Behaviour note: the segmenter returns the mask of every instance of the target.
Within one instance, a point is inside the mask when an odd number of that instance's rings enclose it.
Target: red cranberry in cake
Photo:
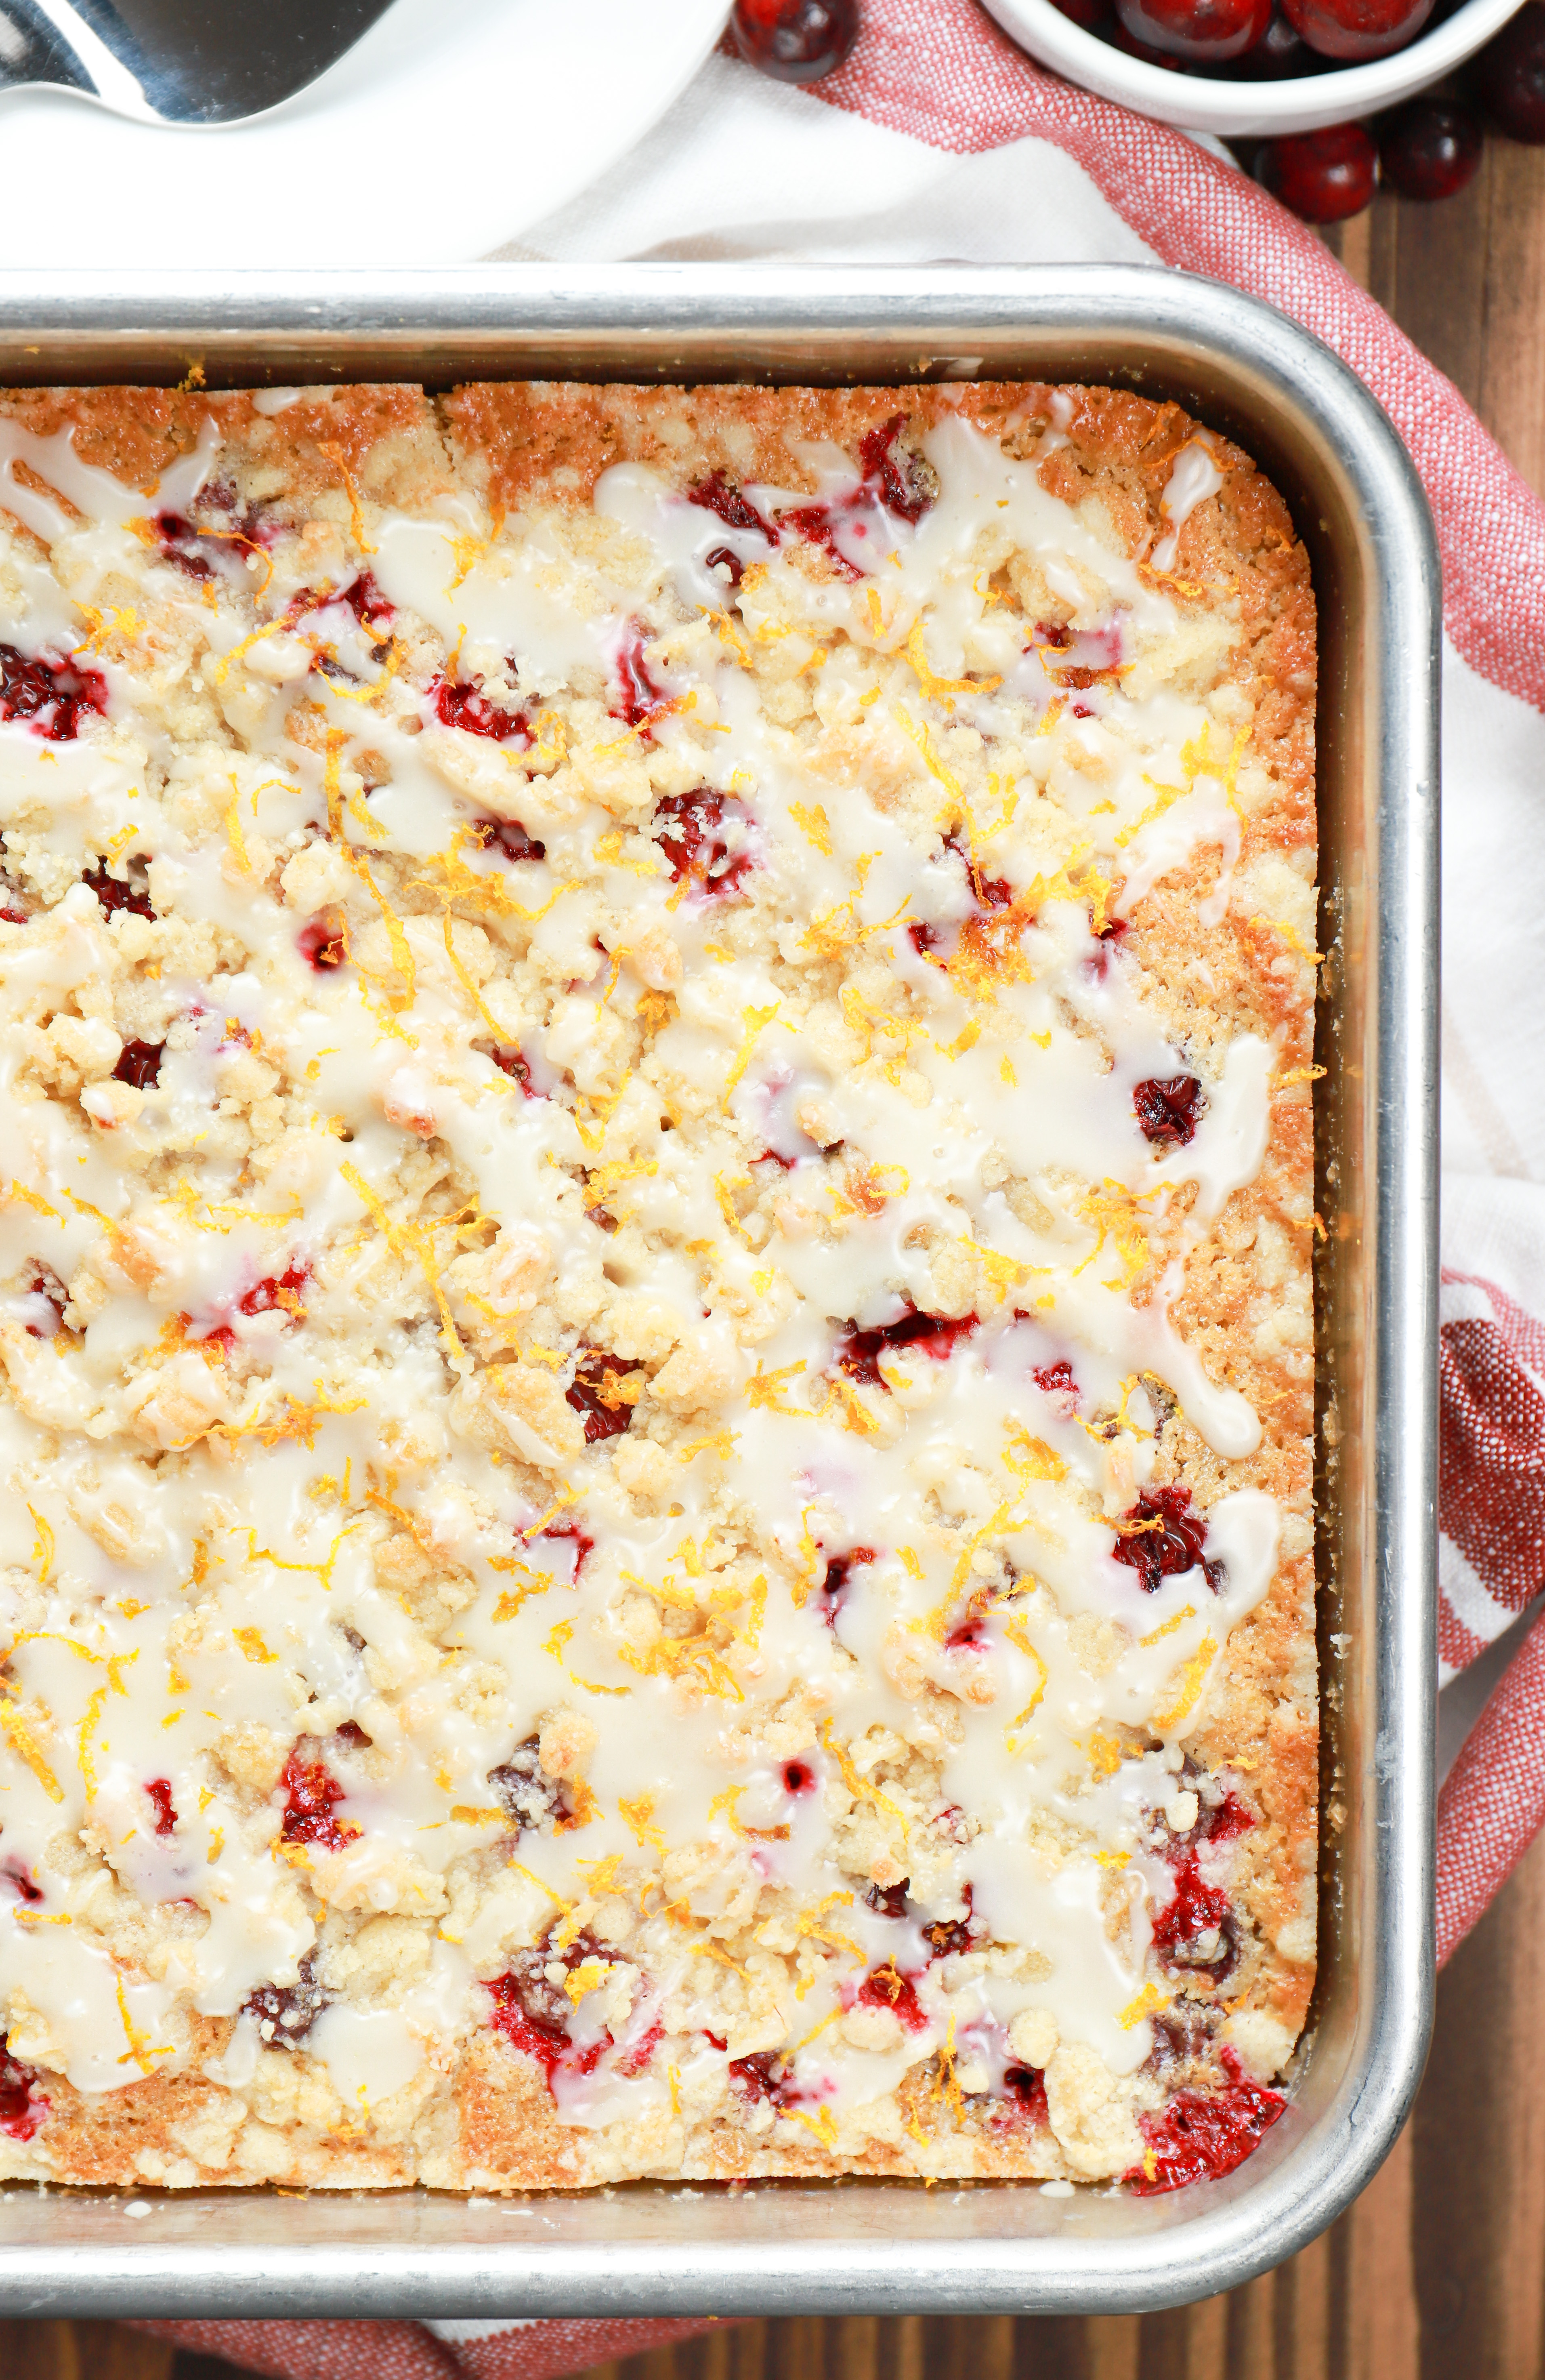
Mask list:
[[[523,1833],[550,1833],[557,1820],[565,1814],[566,1807],[559,1781],[549,1777],[541,1766],[538,1737],[534,1734],[515,1746],[507,1761],[488,1772],[487,1780],[518,1836]]]
[[[146,893],[139,884],[110,873],[104,863],[99,863],[97,867],[85,872],[80,880],[92,891],[103,911],[109,915],[124,911],[153,920],[155,913]]]
[[[1136,1571],[1144,1592],[1154,1593],[1165,1576],[1181,1574],[1201,1564],[1215,1591],[1222,1583],[1222,1565],[1202,1559],[1207,1533],[1205,1514],[1191,1509],[1190,1488],[1183,1484],[1143,1488],[1123,1519],[1114,1550],[1116,1560]]]
[[[1134,1106],[1140,1128],[1150,1142],[1160,1147],[1187,1146],[1192,1141],[1198,1124],[1209,1105],[1199,1079],[1183,1074],[1166,1080],[1150,1079],[1139,1083],[1134,1089]]]
[[[135,1088],[143,1089],[155,1087],[159,1080],[163,1044],[133,1039],[126,1042],[114,1070],[114,1078]]]
[[[449,682],[441,677],[430,689],[435,713],[442,724],[501,743],[518,739],[528,744],[531,740],[528,719],[525,711],[508,709],[482,692],[482,680]]]
[[[1176,2093],[1162,2111],[1137,2119],[1149,2145],[1145,2158],[1122,2178],[1137,2195],[1157,2194],[1231,2172],[1249,2155],[1266,2131],[1285,2112],[1287,2103],[1280,2094],[1247,2081],[1233,2050],[1225,2046],[1220,2055],[1226,2081],[1212,2092],[1188,2088]]]
[[[670,865],[672,882],[690,881],[700,892],[720,898],[737,893],[756,862],[743,841],[746,814],[741,806],[730,798],[705,786],[687,794],[665,797],[657,803],[654,815],[659,847]]]
[[[285,1797],[280,1837],[284,1842],[314,1845],[325,1851],[338,1851],[363,1832],[357,1825],[333,1815],[338,1804],[345,1798],[345,1790],[331,1774],[320,1758],[305,1758],[298,1743],[288,1758],[281,1781]]]
[[[50,2110],[50,2102],[38,2091],[36,2070],[12,2056],[6,2037],[0,2035],[0,2130],[18,2142],[27,2142],[40,2131]]]
[[[906,1311],[895,1321],[870,1329],[860,1329],[853,1320],[845,1321],[836,1353],[839,1368],[851,1378],[889,1392],[880,1369],[880,1358],[887,1350],[914,1347],[936,1361],[947,1361],[959,1342],[970,1336],[980,1325],[975,1314],[954,1319],[920,1313],[906,1300]]]
[[[45,740],[58,743],[77,739],[82,720],[90,714],[105,715],[107,705],[106,680],[100,672],[77,666],[73,662],[41,656],[30,659],[10,644],[0,644],[0,721],[21,721]]]
[[[173,1800],[173,1787],[169,1779],[160,1778],[147,1782],[145,1791],[155,1811],[154,1833],[159,1837],[169,1836],[175,1832],[177,1815]]]
[[[601,1349],[585,1350],[576,1363],[573,1378],[566,1392],[567,1402],[584,1416],[586,1443],[595,1443],[627,1432],[632,1423],[636,1399],[627,1378],[627,1367]]]
[[[325,972],[343,967],[347,957],[347,939],[343,926],[325,917],[311,919],[301,930],[296,941],[301,953],[315,971]]]
[[[481,817],[471,823],[471,834],[481,849],[494,852],[513,864],[545,859],[546,844],[531,837],[519,821]]]
[[[264,1984],[252,1993],[244,2004],[244,2012],[253,2018],[265,2045],[292,2049],[298,2046],[332,1997],[315,1976],[316,1953],[312,1950],[298,1962],[295,1985]]]
[[[797,83],[809,83],[827,76],[848,57],[859,30],[858,0],[737,0],[730,19],[731,35],[742,58],[773,78]]]

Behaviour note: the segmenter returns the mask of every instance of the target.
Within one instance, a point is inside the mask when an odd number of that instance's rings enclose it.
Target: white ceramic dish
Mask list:
[[[679,0],[642,8],[636,0],[397,0],[362,41],[296,100],[242,126],[202,129],[139,125],[111,115],[92,98],[40,87],[0,95],[0,128],[8,188],[33,191],[33,202],[0,214],[0,265],[111,270],[165,267],[230,270],[430,265],[475,261],[512,239],[568,200],[641,137],[671,103],[708,53],[727,17],[728,0]]]
[[[1254,84],[1175,73],[1129,55],[1076,25],[1049,0],[985,0],[985,6],[1016,42],[1073,82],[1143,115],[1192,130],[1225,136],[1294,133],[1373,115],[1405,100],[1446,75],[1480,48],[1515,11],[1522,0],[1469,0],[1452,16],[1403,50],[1381,59],[1316,76]]]

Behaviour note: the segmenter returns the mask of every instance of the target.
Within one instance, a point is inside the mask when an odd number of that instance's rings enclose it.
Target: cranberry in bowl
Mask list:
[[[1072,82],[1155,119],[1224,138],[1292,134],[1366,120],[1397,105],[1453,71],[1484,46],[1518,8],[1521,0],[1461,0],[1456,7],[1416,0],[1279,0],[1275,15],[1251,45],[1238,45],[1254,20],[1245,0],[984,0],[990,12],[1019,44]]]

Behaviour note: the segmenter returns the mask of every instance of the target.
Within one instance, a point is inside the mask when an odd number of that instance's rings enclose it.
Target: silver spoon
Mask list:
[[[350,49],[390,4],[390,0],[0,0],[0,89],[53,84],[91,95],[117,114],[147,123],[211,126],[235,123],[272,109],[305,88]]]

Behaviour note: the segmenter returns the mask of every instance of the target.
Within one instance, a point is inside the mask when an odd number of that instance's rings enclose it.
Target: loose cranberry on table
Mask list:
[[[1474,63],[1476,88],[1504,134],[1515,140],[1533,144],[1545,143],[1545,6],[1538,0],[1528,0],[1479,55]]]
[[[1293,212],[1310,223],[1338,222],[1359,212],[1370,202],[1376,182],[1378,152],[1371,136],[1360,125],[1347,124],[1263,141],[1253,164],[1254,178]]]
[[[1271,21],[1272,0],[1116,0],[1117,17],[1133,39],[1205,70],[1242,55],[1262,39]]]
[[[1456,102],[1421,97],[1392,112],[1378,126],[1381,180],[1409,200],[1433,200],[1454,196],[1472,179],[1479,164],[1483,144],[1480,124],[1471,111]]]
[[[730,21],[732,36],[742,57],[773,78],[797,83],[810,83],[830,73],[847,58],[858,32],[858,0],[736,0]]]
[[[1430,15],[1434,0],[1283,0],[1286,15],[1310,47],[1342,65],[1380,58],[1410,43]]]

